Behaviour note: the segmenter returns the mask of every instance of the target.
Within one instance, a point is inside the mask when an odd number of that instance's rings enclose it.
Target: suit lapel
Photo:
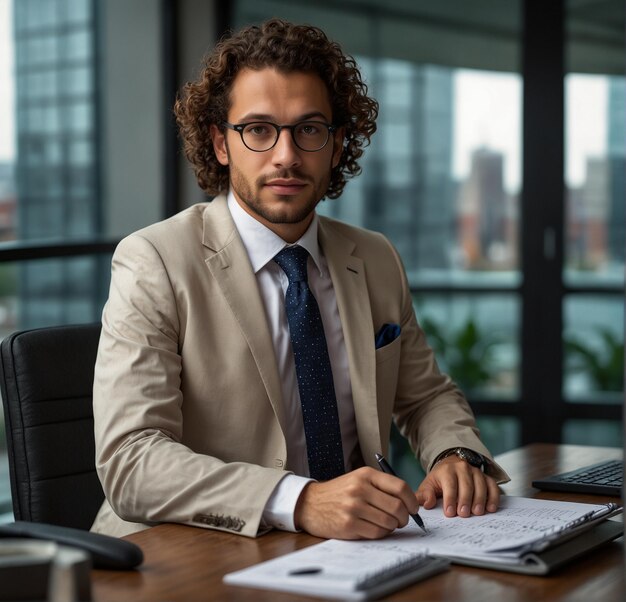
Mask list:
[[[373,325],[364,264],[361,258],[354,255],[355,243],[345,237],[332,227],[332,223],[320,217],[319,228],[319,240],[328,264],[336,296],[348,358],[355,416],[361,449],[365,463],[375,466],[374,453],[382,450],[379,428],[376,394],[376,366]]]
[[[255,361],[275,414],[284,433],[285,429],[285,419],[280,380],[274,349],[262,299],[258,290],[258,285],[247,254],[228,209],[225,197],[219,196],[209,203],[203,215],[203,244],[214,252],[205,261],[213,277],[220,287],[238,323]]]
[[[382,450],[379,428],[376,394],[376,367],[373,326],[364,265],[362,259],[354,255],[355,243],[333,228],[331,222],[321,218],[319,224],[319,240],[328,265],[336,296],[348,358],[356,423],[362,455],[366,464],[375,466],[374,453]],[[207,205],[203,217],[203,245],[212,251],[205,261],[207,266],[229,305],[253,356],[275,414],[284,433],[286,425],[279,372],[263,303],[249,259],[231,216],[224,196],[219,196]]]

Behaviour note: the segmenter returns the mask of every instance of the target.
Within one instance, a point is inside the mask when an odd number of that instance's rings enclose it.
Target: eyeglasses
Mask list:
[[[292,125],[279,125],[269,122],[253,122],[234,124],[223,122],[224,126],[239,133],[243,143],[247,148],[255,152],[266,152],[275,146],[283,129],[289,130],[296,146],[300,149],[307,152],[317,152],[326,146],[332,132],[336,130],[336,126],[319,121],[302,121]]]

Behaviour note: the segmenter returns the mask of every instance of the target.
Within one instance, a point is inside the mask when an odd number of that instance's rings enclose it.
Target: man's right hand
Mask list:
[[[369,467],[363,467],[326,482],[312,482],[303,489],[296,505],[294,517],[296,527],[318,537],[344,539],[378,539],[407,524],[410,514],[416,513],[418,509],[416,496],[407,483],[400,479]]]

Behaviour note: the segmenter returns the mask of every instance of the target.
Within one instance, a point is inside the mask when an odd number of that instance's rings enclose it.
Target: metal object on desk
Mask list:
[[[0,540],[0,600],[12,601],[17,600],[46,600],[50,602],[85,601],[91,600],[90,572],[92,567],[89,555],[82,550],[59,545],[49,541],[29,539],[7,539]]]

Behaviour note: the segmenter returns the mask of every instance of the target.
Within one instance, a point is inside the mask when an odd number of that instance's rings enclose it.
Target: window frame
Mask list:
[[[523,161],[521,203],[521,267],[523,278],[519,286],[486,287],[420,286],[411,292],[421,295],[429,293],[479,295],[487,293],[502,293],[518,295],[521,302],[520,351],[521,362],[519,399],[501,401],[470,396],[470,403],[478,416],[514,416],[520,421],[520,445],[537,441],[561,443],[565,421],[572,418],[622,420],[622,404],[595,403],[590,399],[572,403],[565,399],[563,389],[564,354],[563,345],[563,313],[565,297],[581,294],[624,295],[624,286],[592,286],[572,287],[564,284],[564,253],[563,236],[565,224],[564,145],[564,95],[566,20],[565,0],[524,0],[522,37],[523,127],[522,133]],[[161,4],[162,18],[162,62],[164,73],[162,112],[167,123],[163,161],[164,192],[162,202],[162,217],[167,218],[182,209],[178,192],[180,187],[179,143],[171,108],[178,89],[179,63],[178,7],[175,0],[163,0]],[[18,262],[41,259],[111,254],[120,240],[95,236],[87,239],[56,241],[18,241],[0,244],[0,262]],[[215,3],[214,13],[217,30],[226,32],[233,23],[233,9],[230,3]]]

